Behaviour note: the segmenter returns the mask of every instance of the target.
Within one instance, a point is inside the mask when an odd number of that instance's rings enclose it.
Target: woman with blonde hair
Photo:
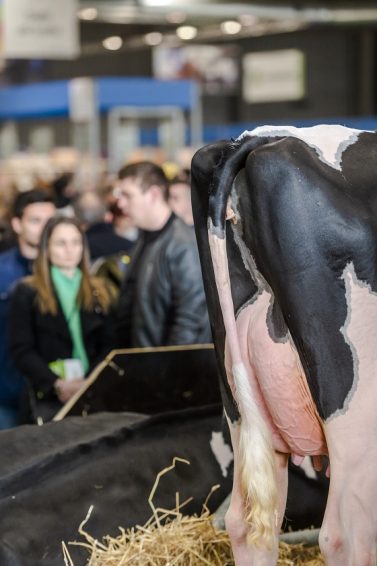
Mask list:
[[[33,275],[22,280],[15,289],[12,298],[10,317],[10,348],[15,364],[27,379],[32,392],[34,419],[40,417],[43,421],[51,419],[61,406],[73,396],[83,384],[83,380],[111,349],[113,344],[113,331],[110,310],[110,295],[102,280],[90,276],[88,250],[85,237],[77,219],[57,216],[51,219],[46,225],[41,237],[39,254],[34,264]]]

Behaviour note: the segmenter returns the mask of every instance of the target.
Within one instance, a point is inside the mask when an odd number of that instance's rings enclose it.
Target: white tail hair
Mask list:
[[[248,542],[256,545],[260,542],[264,542],[267,547],[271,547],[276,535],[276,528],[278,501],[277,485],[274,455],[270,432],[254,399],[245,366],[241,363],[233,365],[232,369],[236,390],[236,400],[241,416],[239,443],[239,449],[241,480],[241,487],[245,500],[245,520],[250,529],[248,533]]]
[[[250,545],[261,545],[271,548],[276,540],[276,527],[278,503],[278,496],[274,453],[270,431],[254,398],[249,377],[241,356],[230,286],[230,281],[226,248],[226,239],[218,237],[209,230],[209,242],[218,292],[232,365],[232,371],[235,385],[236,399],[241,418],[240,428],[239,449],[241,477],[241,488],[245,502],[245,520],[249,528],[247,538]]]

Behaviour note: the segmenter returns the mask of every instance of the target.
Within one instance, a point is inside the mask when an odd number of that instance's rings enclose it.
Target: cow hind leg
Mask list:
[[[258,545],[250,545],[248,542],[248,528],[245,519],[245,503],[241,487],[241,482],[239,446],[240,425],[236,425],[230,424],[230,430],[234,454],[234,473],[232,494],[230,505],[225,517],[226,529],[230,539],[235,562],[235,566],[276,566],[278,555],[278,536],[283,520],[286,503],[288,480],[288,476],[287,467],[288,459],[287,455],[275,452],[276,473],[277,477],[279,500],[278,516],[276,522],[276,539],[273,548],[264,548],[262,544]]]
[[[329,497],[320,539],[321,548],[329,566],[376,566],[377,520],[377,426],[376,395],[377,342],[375,330],[377,325],[377,295],[364,283],[358,280],[353,269],[348,269],[343,276],[346,284],[348,311],[347,321],[342,330],[347,342],[352,345],[352,353],[354,360],[354,380],[353,387],[343,409],[325,423],[325,432],[330,456],[331,472]]]
[[[327,424],[327,433],[331,466],[331,474],[329,494],[324,520],[320,533],[320,547],[328,566],[376,566],[377,522],[377,479],[376,475],[377,459],[377,448],[373,446],[366,446],[371,433],[367,431],[361,434],[354,430],[351,437],[349,430],[340,428],[336,418],[334,423]],[[356,442],[351,440],[350,447],[350,439],[357,438]]]

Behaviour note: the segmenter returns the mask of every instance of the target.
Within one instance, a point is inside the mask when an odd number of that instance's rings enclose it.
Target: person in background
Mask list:
[[[161,167],[149,161],[128,164],[119,171],[119,181],[114,191],[120,208],[139,230],[139,238],[131,257],[131,261],[121,288],[116,314],[117,343],[119,347],[141,347],[180,344],[205,343],[211,341],[206,304],[196,241],[194,231],[172,212],[167,200],[168,190],[168,181]]]
[[[19,191],[14,183],[10,183],[0,187],[0,253],[1,253],[13,247],[17,246],[17,238],[11,226],[11,219],[13,204]],[[0,182],[1,180],[1,172],[0,174]]]
[[[169,185],[168,202],[174,213],[181,218],[188,225],[193,227],[194,224],[193,217],[191,199],[190,171],[184,169],[171,180]]]
[[[84,379],[97,364],[102,361],[113,346],[113,336],[110,311],[110,295],[102,280],[90,277],[87,243],[79,223],[75,218],[55,217],[47,223],[41,237],[40,251],[34,265],[33,275],[21,281],[13,292],[10,313],[10,350],[17,368],[28,380],[34,394],[32,398],[34,417],[37,422],[49,420],[81,387]]]
[[[85,231],[88,242],[91,261],[114,254],[118,252],[125,252],[132,246],[132,242],[126,238],[119,236],[115,231],[112,222],[113,215],[109,209],[105,200],[97,192],[91,191],[85,191],[76,198],[73,204],[74,213],[80,222]]]
[[[73,172],[65,172],[56,178],[52,183],[52,188],[56,204],[59,214],[67,216],[73,216],[72,201],[76,194],[75,180]]]
[[[15,426],[21,422],[20,411],[21,398],[24,391],[25,385],[20,373],[15,366],[9,352],[8,336],[9,312],[9,300],[12,289],[19,279],[31,273],[32,263],[37,255],[41,233],[46,223],[55,213],[56,209],[51,196],[42,190],[34,189],[16,195],[11,214],[11,225],[17,239],[17,245],[0,254],[0,429],[9,428]]]
[[[17,238],[11,227],[10,220],[8,220],[8,213],[3,209],[2,211],[0,208],[0,253],[5,251],[16,246],[17,246]]]
[[[113,303],[116,304],[118,300],[121,287],[131,261],[131,257],[130,252],[117,252],[119,253],[97,259],[91,267],[91,274],[101,278],[105,280],[110,291]]]
[[[110,204],[110,210],[113,216],[113,224],[115,233],[124,238],[128,240],[132,243],[135,243],[138,237],[138,229],[134,226],[129,217],[122,212],[119,208],[116,199]]]
[[[106,280],[112,295],[115,304],[117,301],[122,282],[130,263],[133,251],[138,235],[138,229],[134,227],[128,216],[125,215],[119,208],[116,200],[113,195],[113,187],[111,187],[111,196],[108,200],[110,212],[112,213],[113,218],[112,222],[115,233],[129,241],[132,246],[126,250],[122,250],[114,254],[98,258],[92,265],[91,270],[91,274],[101,277]]]

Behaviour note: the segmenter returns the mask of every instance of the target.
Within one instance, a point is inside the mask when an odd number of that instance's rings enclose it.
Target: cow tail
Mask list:
[[[270,432],[253,397],[247,372],[243,363],[233,364],[232,369],[236,390],[237,401],[241,417],[239,443],[240,473],[241,486],[245,503],[245,521],[249,528],[247,538],[249,544],[254,545],[264,542],[267,547],[271,548],[276,537],[276,528],[278,504],[278,497],[274,453]]]
[[[270,140],[254,138],[245,144],[233,160],[233,166],[228,167],[216,182],[211,195],[213,199],[209,211],[208,230],[209,242],[219,298],[232,365],[236,399],[241,417],[239,447],[241,487],[245,504],[245,519],[249,528],[248,543],[255,545],[262,543],[271,548],[276,540],[276,527],[278,504],[278,495],[274,454],[270,431],[262,416],[253,394],[247,370],[242,360],[237,331],[230,282],[226,244],[225,218],[227,201],[232,183],[239,168],[244,163],[248,153],[254,148],[266,143]]]
[[[214,169],[209,191],[209,201],[208,216],[212,224],[212,230],[224,237],[225,232],[225,220],[227,203],[231,190],[233,182],[237,174],[244,166],[248,155],[254,150],[271,142],[272,138],[268,137],[250,136],[243,136],[243,137],[230,143],[224,148],[220,159]]]

